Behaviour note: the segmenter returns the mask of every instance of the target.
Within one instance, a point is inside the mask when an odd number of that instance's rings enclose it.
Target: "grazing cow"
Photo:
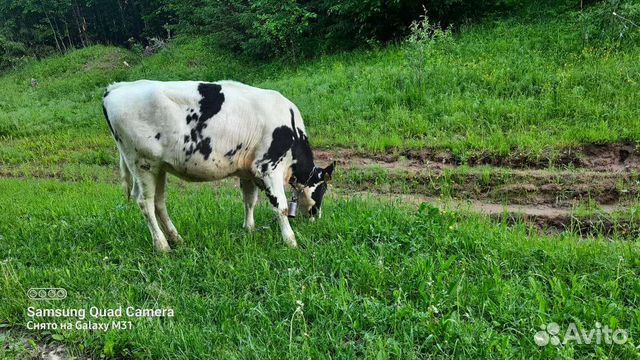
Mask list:
[[[108,86],[103,101],[104,114],[119,151],[122,180],[127,195],[136,199],[146,219],[157,251],[170,250],[169,243],[176,246],[182,239],[168,216],[165,204],[165,189],[167,172],[189,181],[209,181],[234,176],[239,177],[245,205],[244,227],[249,230],[255,229],[253,212],[257,201],[258,188],[263,189],[277,214],[282,235],[287,245],[296,247],[297,243],[288,219],[289,212],[284,186],[290,182],[300,203],[299,207],[312,217],[321,216],[321,203],[336,163],[324,168],[316,167],[300,112],[296,106],[278,92],[256,88],[233,81],[205,82],[186,81],[166,82],[142,80],[133,82],[120,82]]]

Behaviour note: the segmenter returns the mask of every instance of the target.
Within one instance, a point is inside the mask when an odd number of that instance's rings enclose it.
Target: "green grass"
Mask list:
[[[515,150],[534,157],[584,143],[640,140],[640,47],[632,43],[616,49],[584,48],[574,12],[542,16],[517,15],[463,27],[450,38],[430,46],[421,66],[416,66],[416,54],[407,43],[323,57],[300,64],[256,64],[210,48],[205,38],[177,38],[158,54],[143,58],[126,50],[100,45],[37,61],[0,76],[0,322],[0,358],[29,358],[38,343],[63,344],[73,356],[97,358],[543,358],[639,358],[637,340],[640,333],[640,242],[597,238],[584,241],[569,232],[547,237],[522,224],[508,226],[475,216],[371,198],[328,195],[321,221],[312,223],[297,219],[292,223],[303,248],[294,251],[284,247],[274,217],[263,198],[255,216],[260,231],[249,235],[242,230],[241,192],[229,181],[213,187],[170,181],[169,212],[187,243],[167,256],[154,255],[148,230],[136,204],[125,202],[117,179],[116,150],[99,106],[104,88],[109,82],[139,79],[234,79],[281,91],[301,108],[314,147],[353,147],[368,151],[436,148],[450,151],[463,159],[478,152],[506,155]],[[175,318],[133,320],[133,330],[105,332],[27,330],[27,307],[106,308],[121,306],[174,308]],[[485,188],[511,180],[511,172],[461,167],[433,179],[375,168],[337,174],[336,181],[345,185],[374,184],[383,190],[430,191],[443,196],[452,195],[470,174]],[[632,339],[624,345],[591,344],[538,347],[532,340],[541,325],[554,321],[564,328],[573,322],[586,331],[600,324],[628,330]],[[65,287],[70,295],[61,302],[36,302],[25,296],[29,287]]]
[[[363,198],[349,199],[332,198],[327,203],[323,220],[313,223],[296,220],[294,224],[303,248],[293,251],[283,246],[271,212],[262,201],[255,216],[259,226],[268,225],[252,235],[242,231],[242,208],[238,189],[195,185],[170,187],[169,210],[187,243],[167,256],[154,255],[146,226],[135,204],[124,202],[119,186],[92,182],[65,183],[48,180],[20,180],[0,179],[0,194],[18,194],[19,198],[0,196],[0,224],[2,264],[0,319],[12,329],[3,339],[26,334],[37,342],[64,342],[72,354],[121,358],[432,358],[634,358],[640,356],[634,340],[625,345],[576,345],[538,347],[532,340],[540,325],[553,321],[565,326],[572,322],[587,330],[599,323],[628,330],[633,340],[640,329],[640,249],[636,242],[581,241],[570,235],[543,237],[532,235],[526,226],[506,227],[476,217],[438,211],[425,205],[418,211],[400,205]],[[27,307],[108,308],[122,306],[173,308],[176,316],[162,319],[133,319],[133,330],[26,332]],[[50,286],[65,287],[70,295],[64,301],[43,303],[27,299],[26,288]],[[0,357],[10,357],[21,351],[15,347],[0,346]]]

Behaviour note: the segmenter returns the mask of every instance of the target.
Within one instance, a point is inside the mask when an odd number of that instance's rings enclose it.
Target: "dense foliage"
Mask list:
[[[632,38],[640,20],[640,5],[630,0],[583,1],[567,0],[560,2],[513,0],[413,0],[395,1],[373,0],[102,0],[0,0],[0,70],[20,63],[22,59],[97,44],[125,45],[140,50],[155,39],[165,39],[180,33],[204,36],[217,45],[256,59],[286,58],[294,59],[394,40],[409,33],[411,23],[426,13],[432,22],[447,27],[450,23],[459,24],[491,12],[506,14],[514,8],[548,6],[561,10],[575,10],[596,4],[597,11],[585,12],[581,20],[585,43],[601,43],[617,45]]]
[[[181,27],[191,32],[213,34],[214,39],[226,47],[243,52],[253,57],[266,58],[281,55],[294,57],[300,54],[307,55],[338,49],[352,48],[368,42],[387,41],[407,33],[410,23],[426,12],[436,21],[446,24],[468,17],[477,16],[488,11],[515,5],[521,1],[515,0],[494,0],[490,1],[468,0],[418,0],[396,1],[368,0],[361,1],[347,0],[308,0],[304,1],[286,0],[225,0],[214,2],[206,0],[186,0],[172,6],[179,20]],[[193,8],[204,10],[194,14]]]
[[[72,48],[85,47],[96,43],[122,45],[145,43],[151,37],[167,38],[174,33],[185,32],[208,37],[218,44],[253,57],[262,58],[285,57],[292,58],[301,55],[313,55],[330,50],[350,48],[372,41],[386,41],[406,33],[409,24],[425,11],[436,21],[447,23],[513,4],[522,0],[494,0],[490,1],[468,0],[418,0],[396,1],[372,0],[218,0],[100,0],[0,0],[0,69],[17,64],[23,57],[46,56],[55,51],[64,52]]]
[[[166,0],[137,0],[133,1],[119,0],[0,0],[0,68],[14,64],[22,57],[37,55],[50,55],[53,51],[62,52],[75,48],[85,47],[99,43],[123,45],[130,39],[141,39],[147,36],[166,36],[164,25],[171,22],[171,17],[165,5]]]

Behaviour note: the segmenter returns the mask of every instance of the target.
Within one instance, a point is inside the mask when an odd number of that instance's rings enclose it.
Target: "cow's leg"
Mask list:
[[[265,187],[264,189],[269,200],[277,214],[282,235],[284,240],[287,245],[293,248],[297,247],[297,244],[294,233],[289,223],[288,216],[288,206],[285,192],[283,176],[277,176],[277,171],[276,174],[271,174],[263,179]]]
[[[120,166],[121,180],[123,188],[125,192],[125,197],[130,200],[133,190],[134,182],[130,171],[126,163],[124,156],[123,157],[121,153],[120,158]]]
[[[134,177],[133,179],[133,183],[130,196],[133,199],[138,199],[138,198],[140,195],[140,188],[138,184],[138,182]]]
[[[250,231],[255,230],[254,213],[254,209],[258,199],[258,188],[252,180],[248,179],[240,178],[240,186],[242,190],[244,199],[244,228]]]
[[[137,202],[145,218],[153,240],[155,249],[159,252],[165,252],[171,250],[164,235],[160,228],[156,217],[155,206],[155,197],[157,182],[157,175],[149,171],[136,171],[134,175],[136,184],[138,191]]]
[[[171,244],[171,245],[176,246],[183,242],[183,240],[170,218],[167,211],[165,202],[166,198],[166,171],[160,171],[156,178],[155,202],[155,213],[160,226],[163,232]]]

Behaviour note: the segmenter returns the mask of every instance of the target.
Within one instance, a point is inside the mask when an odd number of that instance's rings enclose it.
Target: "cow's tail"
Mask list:
[[[119,155],[119,164],[120,168],[121,180],[122,185],[125,192],[125,197],[130,200],[134,186],[134,181],[130,170],[126,162],[122,152],[120,148],[122,141],[112,126],[111,122],[108,115],[107,108],[105,104],[105,100],[109,94],[110,91],[116,88],[122,84],[120,83],[116,83],[108,86],[104,94],[103,99],[103,106],[102,106],[104,115],[109,128],[115,140],[118,147]]]
[[[130,171],[122,154],[120,154],[120,168],[121,180],[123,188],[125,192],[125,197],[130,200],[134,184],[132,175]]]

